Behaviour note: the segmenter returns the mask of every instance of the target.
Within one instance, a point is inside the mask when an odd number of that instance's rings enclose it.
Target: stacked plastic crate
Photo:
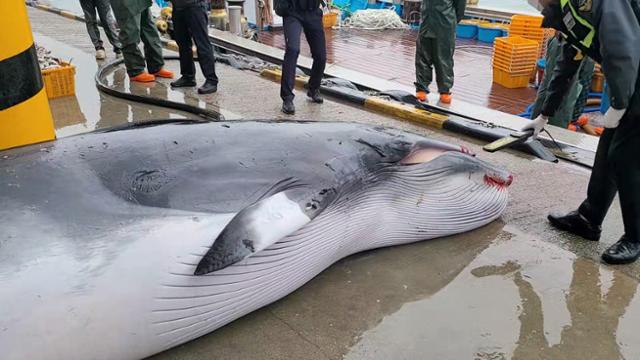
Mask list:
[[[545,46],[545,38],[548,33],[542,28],[543,16],[513,15],[511,19],[511,23],[509,31],[509,36],[518,36],[535,41],[539,44],[538,57],[544,57]]]
[[[520,88],[527,87],[532,74],[535,70],[536,63],[539,51],[539,43],[535,41],[518,36],[511,36],[507,37],[496,38],[494,46],[493,61],[493,78],[494,82],[508,88]]]
[[[550,39],[556,35],[556,30],[548,28],[544,28],[544,36],[541,44],[541,48],[539,56],[540,59],[545,58],[547,51],[547,46]]]

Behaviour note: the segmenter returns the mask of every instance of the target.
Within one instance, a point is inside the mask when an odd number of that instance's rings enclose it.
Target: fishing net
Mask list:
[[[369,30],[396,29],[409,29],[409,26],[403,22],[399,15],[392,9],[368,9],[366,10],[359,10],[354,12],[352,16],[344,20],[342,24],[343,27],[357,28]]]

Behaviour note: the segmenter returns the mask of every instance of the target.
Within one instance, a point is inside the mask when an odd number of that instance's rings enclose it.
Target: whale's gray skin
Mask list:
[[[4,359],[135,359],[148,356],[205,334],[289,294],[342,257],[368,249],[403,244],[472,230],[498,218],[506,207],[510,173],[469,155],[464,149],[400,131],[346,123],[275,123],[248,121],[242,122],[195,124],[168,124],[77,136],[0,153],[0,357]]]

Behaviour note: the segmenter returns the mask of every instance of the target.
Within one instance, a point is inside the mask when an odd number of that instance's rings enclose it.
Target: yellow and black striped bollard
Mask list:
[[[53,121],[39,66],[35,47],[24,0],[0,0],[0,14],[4,14],[3,19],[3,31],[0,31],[0,150],[24,145],[53,140],[55,136]]]

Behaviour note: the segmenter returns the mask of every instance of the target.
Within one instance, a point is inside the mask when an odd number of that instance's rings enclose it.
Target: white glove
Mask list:
[[[544,127],[546,126],[549,120],[548,116],[540,115],[537,118],[531,121],[520,130],[524,131],[532,129],[534,130],[533,138],[536,138]]]
[[[622,118],[626,111],[626,109],[619,110],[615,109],[612,107],[610,107],[605,114],[603,120],[605,129],[606,128],[613,129],[617,128]]]

